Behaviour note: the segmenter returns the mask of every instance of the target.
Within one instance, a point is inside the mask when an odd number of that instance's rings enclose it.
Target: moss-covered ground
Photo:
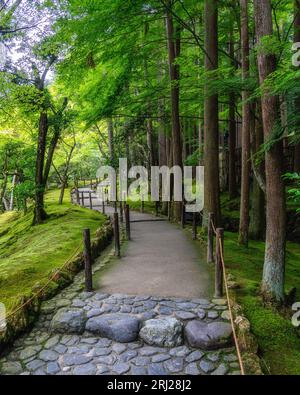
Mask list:
[[[292,325],[291,318],[293,313],[290,307],[280,312],[275,309],[263,306],[259,293],[260,284],[262,276],[264,257],[264,243],[251,241],[248,248],[241,247],[237,242],[237,234],[227,232],[225,235],[225,255],[226,265],[231,273],[235,276],[241,288],[235,291],[237,302],[241,304],[247,317],[251,323],[252,331],[258,341],[260,354],[262,359],[264,372],[268,374],[283,375],[300,375],[300,332]],[[296,300],[300,302],[300,244],[288,243],[287,248],[286,283],[286,293],[294,287],[297,287],[297,293]]]
[[[37,283],[42,284],[47,281],[48,276],[54,269],[62,267],[65,261],[69,259],[80,245],[82,240],[82,232],[84,228],[91,228],[92,235],[105,221],[105,217],[96,212],[66,203],[58,206],[59,191],[49,191],[46,197],[46,210],[49,216],[48,220],[44,224],[32,227],[33,215],[32,209],[26,214],[14,212],[0,215],[0,303],[4,303],[8,312],[12,307],[15,300],[30,293]]]

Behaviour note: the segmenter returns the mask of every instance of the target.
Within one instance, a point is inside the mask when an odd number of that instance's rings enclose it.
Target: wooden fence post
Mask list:
[[[124,202],[120,201],[120,220],[122,224],[124,222],[124,218],[123,211],[124,213],[123,207],[123,203]]]
[[[92,261],[91,246],[90,229],[84,229],[83,234],[84,248],[84,252],[85,272],[85,288],[86,292],[92,292],[93,288],[92,269]]]
[[[155,202],[155,214],[157,218],[159,214],[159,202],[157,202],[159,201]]]
[[[208,263],[212,263],[214,262],[213,245],[213,239],[214,233],[213,229],[214,215],[213,213],[209,213],[208,216],[208,231],[207,250],[207,261]]]
[[[85,207],[85,197],[84,192],[81,193],[82,207]]]
[[[76,189],[76,200],[78,205],[80,205],[80,198],[79,191],[80,190]]]
[[[125,207],[125,216],[126,230],[127,240],[129,241],[131,240],[131,236],[130,221],[130,209],[128,203]]]
[[[216,271],[215,276],[215,297],[218,298],[222,298],[223,296],[223,270],[222,257],[224,250],[224,229],[218,228],[216,231],[216,247],[215,268]]]
[[[168,205],[168,221],[171,221],[171,203],[169,200]]]
[[[93,210],[93,205],[92,194],[90,190],[89,195],[89,199],[90,209]]]
[[[193,215],[193,221],[192,232],[192,236],[193,240],[197,240],[197,213],[194,212]]]
[[[118,257],[120,257],[121,253],[120,248],[120,238],[119,221],[119,217],[118,213],[114,213],[114,230],[115,248],[115,255]]]
[[[141,198],[141,213],[144,213],[145,210],[144,197],[143,195]]]
[[[182,202],[181,209],[182,209],[181,218],[181,225],[184,230],[186,222],[185,218],[186,220],[185,215],[185,206],[184,202]]]

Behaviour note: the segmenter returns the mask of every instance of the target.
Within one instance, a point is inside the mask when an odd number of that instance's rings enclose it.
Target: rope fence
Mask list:
[[[49,286],[55,278],[58,275],[63,272],[63,271],[67,266],[70,262],[72,262],[82,249],[82,245],[81,245],[74,250],[76,251],[73,251],[71,256],[65,261],[62,267],[56,270],[55,271],[50,277],[43,287],[39,289],[36,293],[25,302],[19,306],[13,311],[7,315],[5,316],[6,320],[16,315],[16,314],[27,306],[43,293]]]
[[[211,213],[209,215],[208,238],[209,238],[208,249],[208,257],[212,262],[212,247],[213,243],[211,229],[216,238],[216,253],[215,260],[216,274],[215,287],[216,297],[223,297],[223,280],[224,282],[225,291],[228,304],[228,308],[233,335],[235,345],[242,375],[245,375],[245,370],[241,354],[241,352],[236,332],[234,318],[230,301],[230,297],[228,284],[227,279],[227,271],[225,263],[224,254],[224,229],[215,227],[213,219],[215,214]]]

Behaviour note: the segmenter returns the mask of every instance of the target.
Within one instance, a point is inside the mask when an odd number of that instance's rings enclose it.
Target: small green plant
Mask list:
[[[288,190],[289,197],[291,201],[296,204],[299,204],[299,208],[297,210],[298,213],[300,213],[300,174],[294,173],[287,173],[284,178],[287,180],[290,180],[294,182],[294,187]]]

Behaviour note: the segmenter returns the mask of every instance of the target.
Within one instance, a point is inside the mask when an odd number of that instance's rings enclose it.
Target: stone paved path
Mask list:
[[[62,309],[71,309],[76,308],[83,309],[90,319],[112,313],[123,312],[140,318],[142,322],[151,318],[175,316],[185,324],[189,321],[197,319],[202,322],[226,321],[227,317],[226,307],[222,301],[215,304],[203,299],[188,300],[177,298],[163,298],[144,296],[109,295],[94,293],[89,294],[76,291],[76,284],[49,302],[44,303],[41,316],[31,333],[16,341],[12,351],[0,360],[0,374],[41,375],[104,375],[108,374],[149,375],[223,375],[227,374],[234,375],[239,374],[239,368],[234,348],[226,348],[215,351],[207,351],[193,348],[185,344],[175,347],[153,347],[146,344],[140,339],[129,343],[121,343],[86,332],[82,334],[57,334],[51,332],[51,321],[56,312]]]
[[[103,268],[110,264],[113,257],[112,246],[97,260],[93,268],[94,276],[102,278],[99,292],[91,293],[82,292],[84,281],[83,272],[76,276],[74,283],[51,300],[43,303],[40,317],[31,332],[18,339],[13,346],[0,360],[0,374],[37,375],[121,375],[236,375],[240,374],[235,351],[231,343],[224,343],[224,329],[230,339],[226,301],[207,299],[203,297],[208,288],[201,289],[201,270],[197,264],[198,254],[194,251],[190,254],[185,247],[188,243],[180,230],[168,223],[147,223],[147,231],[145,236],[139,224],[133,224],[133,239],[125,253],[125,257],[103,276]],[[125,276],[126,268],[134,277],[133,287],[126,293],[128,285],[122,288],[121,275]],[[143,258],[140,262],[133,257],[134,252],[139,250],[139,245],[147,242],[151,238],[151,250],[139,251]],[[204,331],[215,325],[214,330],[217,334],[214,347],[199,346],[199,344],[211,343],[212,336]],[[117,331],[112,331],[110,327],[103,333],[103,320],[115,319]],[[159,253],[153,254],[153,260],[158,261],[158,265],[151,265],[151,252],[155,243],[160,243]],[[174,278],[171,273],[173,261],[181,264],[183,270],[175,263],[173,267],[177,273]],[[184,279],[184,270],[187,256],[189,275]],[[140,219],[147,214],[134,213]],[[165,234],[166,226],[171,234],[170,238]],[[162,288],[166,283],[173,281],[170,287]],[[138,326],[137,333],[133,330],[134,324]],[[145,271],[147,265],[151,266],[151,270]],[[170,327],[161,328],[166,322]],[[178,251],[178,245],[183,248]],[[120,279],[119,285],[115,279]]]
[[[158,221],[154,215],[131,211],[131,220],[138,221],[131,224],[131,230],[132,240],[122,252],[122,259],[107,271],[96,279],[97,285],[101,292],[112,294],[117,293],[141,295],[146,294],[160,296],[194,298],[213,296],[213,284],[211,270],[201,256],[199,248],[179,227],[166,221]],[[115,210],[111,207],[106,207],[106,214],[112,215]]]

